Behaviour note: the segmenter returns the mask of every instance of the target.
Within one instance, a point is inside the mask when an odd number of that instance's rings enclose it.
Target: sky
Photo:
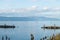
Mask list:
[[[39,17],[43,16],[44,17],[57,18],[59,18],[60,20],[60,0],[0,0],[0,16],[5,16],[10,17],[14,16],[15,17],[33,17],[31,16],[37,17],[35,16]]]

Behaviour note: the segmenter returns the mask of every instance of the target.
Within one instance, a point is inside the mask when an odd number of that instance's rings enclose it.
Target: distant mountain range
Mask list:
[[[41,17],[0,17],[0,21],[60,21],[60,19],[53,18]]]

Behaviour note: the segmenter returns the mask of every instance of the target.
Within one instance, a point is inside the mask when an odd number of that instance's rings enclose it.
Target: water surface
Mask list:
[[[45,36],[49,36],[48,37],[53,35],[53,33],[56,34],[60,33],[60,31],[58,30],[53,31],[55,30],[44,30],[40,28],[43,27],[44,23],[47,27],[47,25],[52,25],[57,24],[55,25],[60,26],[60,21],[0,21],[0,25],[5,25],[3,24],[11,25],[15,25],[17,27],[14,29],[0,29],[0,40],[1,40],[1,37],[6,35],[12,39],[10,40],[30,40],[31,37],[30,36],[31,32],[34,36],[35,38],[35,40],[41,40],[39,39]]]

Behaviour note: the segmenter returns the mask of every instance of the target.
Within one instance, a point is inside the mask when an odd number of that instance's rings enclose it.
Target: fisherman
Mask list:
[[[31,40],[34,40],[34,37],[32,33],[31,36]]]

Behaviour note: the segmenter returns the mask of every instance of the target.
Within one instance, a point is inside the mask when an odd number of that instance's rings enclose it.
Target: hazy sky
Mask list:
[[[59,18],[60,16],[60,0],[0,0],[0,16],[18,16],[14,14],[12,14],[13,13],[18,13],[19,16],[41,16],[50,17]],[[2,14],[4,13],[11,13],[11,14]]]
[[[14,8],[12,9],[21,8],[28,8],[34,6],[39,6],[39,8],[47,6],[48,7],[53,7],[51,8],[56,7],[60,7],[60,0],[0,0],[0,9],[10,9]]]

